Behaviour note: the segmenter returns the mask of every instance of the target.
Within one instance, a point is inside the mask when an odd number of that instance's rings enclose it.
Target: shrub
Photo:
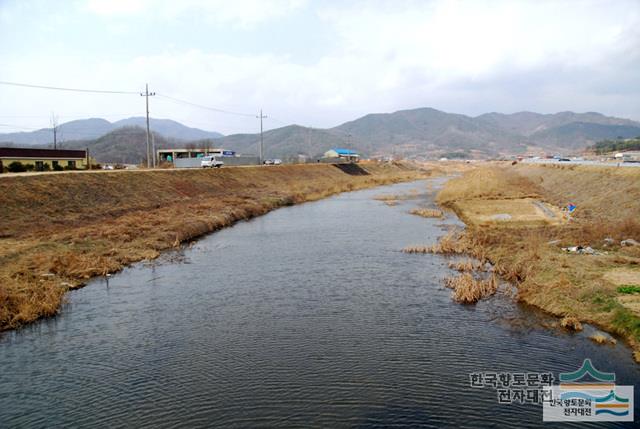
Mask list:
[[[636,285],[623,285],[617,288],[618,292],[624,294],[633,294],[640,293],[640,286]]]
[[[427,218],[440,218],[444,217],[443,212],[440,210],[436,209],[432,209],[418,208],[419,209],[414,209],[410,210],[410,214],[421,216]]]
[[[53,170],[56,171],[63,171],[63,167],[58,164],[54,164],[53,166]]]
[[[453,298],[456,302],[468,304],[475,303],[479,300],[492,295],[495,294],[498,288],[498,280],[494,273],[489,277],[485,279],[476,279],[469,273],[465,273],[459,276],[445,278],[445,286],[454,290]]]
[[[9,172],[23,172],[27,171],[25,166],[22,163],[18,161],[14,161],[9,164],[7,168]]]
[[[562,327],[568,330],[575,331],[582,331],[583,327],[581,323],[576,317],[572,316],[565,316],[561,321],[560,323],[561,327]]]

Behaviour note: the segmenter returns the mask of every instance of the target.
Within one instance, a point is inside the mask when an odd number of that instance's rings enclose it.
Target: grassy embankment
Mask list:
[[[0,179],[0,195],[4,196],[0,210],[0,330],[14,328],[42,317],[56,314],[68,289],[78,286],[91,277],[114,272],[133,262],[157,257],[160,251],[177,246],[181,243],[232,224],[237,221],[261,215],[278,207],[319,199],[336,193],[425,177],[426,171],[404,164],[388,164],[362,163],[363,170],[344,172],[332,164],[242,168],[224,168],[220,170],[182,170],[34,175],[19,177],[4,177]]]
[[[620,240],[631,238],[640,241],[640,169],[578,166],[562,166],[492,165],[481,167],[449,182],[438,196],[438,203],[454,210],[468,227],[458,236],[447,235],[433,250],[454,253],[468,253],[483,261],[490,261],[499,275],[517,285],[519,299],[565,319],[563,325],[580,329],[580,321],[591,323],[622,337],[633,347],[636,360],[640,361],[640,294],[635,292],[640,284],[640,246],[620,247]],[[561,248],[579,245],[596,249],[596,255],[568,253]],[[570,202],[577,204],[578,208],[571,219],[565,219],[559,208]]]

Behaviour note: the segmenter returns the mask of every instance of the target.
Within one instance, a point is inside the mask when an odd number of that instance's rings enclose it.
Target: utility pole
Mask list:
[[[150,140],[150,136],[149,113],[149,96],[155,96],[155,92],[149,93],[148,84],[145,84],[145,93],[139,93],[146,98],[146,139],[147,161],[147,168],[155,167],[155,147],[151,149]]]
[[[260,138],[259,155],[260,165],[263,165],[264,160],[264,156],[263,135],[263,119],[268,117],[265,115],[263,115],[262,108],[260,111],[260,115],[255,117],[260,119]]]
[[[54,150],[57,149],[57,135],[58,121],[56,116],[52,112],[51,118],[51,122],[53,133],[53,138]]]

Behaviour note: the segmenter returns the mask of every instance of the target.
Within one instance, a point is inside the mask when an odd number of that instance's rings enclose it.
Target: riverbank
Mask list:
[[[92,277],[115,272],[134,262],[156,258],[160,252],[242,220],[261,215],[279,207],[318,199],[341,192],[418,179],[428,175],[429,171],[416,165],[399,163],[389,164],[363,163],[351,168],[340,168],[334,165],[292,165],[272,167],[226,168],[216,170],[148,171],[112,173],[58,174],[6,177],[0,181],[0,192],[3,196],[0,230],[0,330],[11,329],[58,312],[66,291],[81,285]]]
[[[636,293],[640,284],[640,246],[622,244],[623,240],[640,240],[640,171],[636,169],[621,169],[587,166],[523,165],[495,164],[480,167],[448,182],[438,196],[439,204],[455,211],[468,227],[458,238],[458,249],[493,263],[498,274],[517,285],[519,299],[569,321],[576,320],[593,324],[626,340],[635,351],[634,357],[640,362],[640,294]],[[570,202],[578,208],[570,216],[562,211]],[[569,323],[575,328],[580,329],[579,324]]]

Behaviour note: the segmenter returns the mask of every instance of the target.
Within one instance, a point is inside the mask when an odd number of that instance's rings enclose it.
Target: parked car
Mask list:
[[[206,156],[201,158],[201,167],[204,168],[219,168],[223,166],[224,162],[217,157],[215,156]]]
[[[282,164],[282,160],[280,159],[267,159],[265,160],[264,161],[264,165],[278,165]]]

